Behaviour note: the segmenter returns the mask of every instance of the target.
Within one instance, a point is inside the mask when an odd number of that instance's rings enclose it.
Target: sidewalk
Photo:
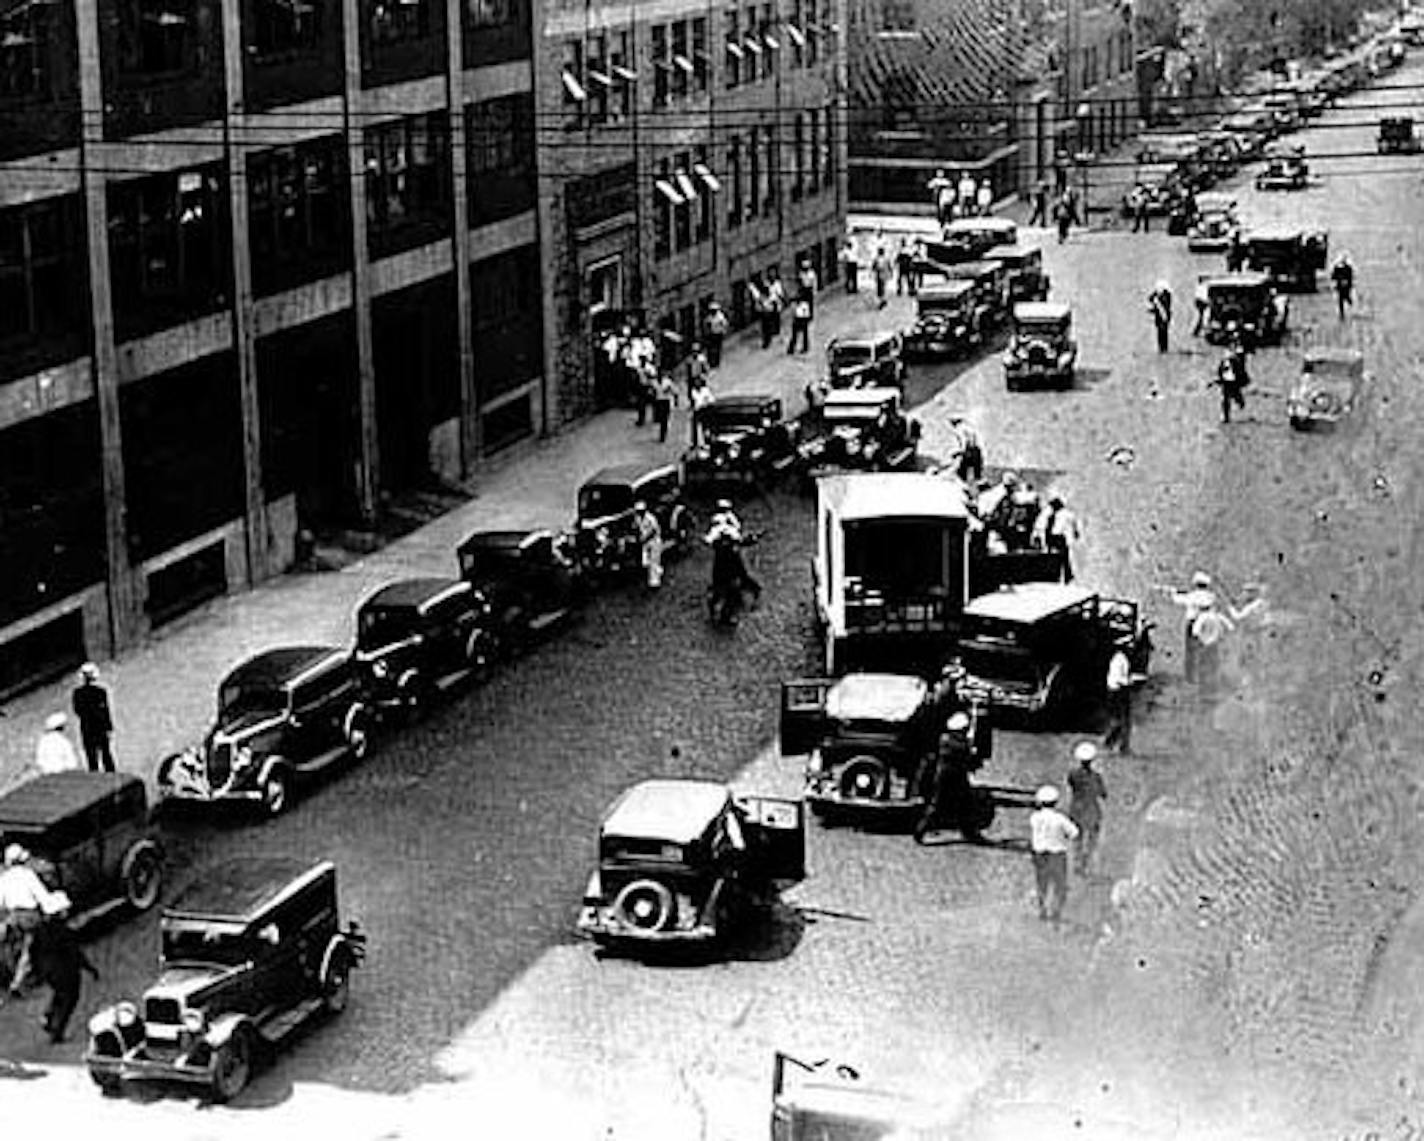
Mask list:
[[[687,408],[676,408],[667,443],[658,444],[655,426],[635,428],[632,410],[612,410],[583,421],[478,475],[472,501],[337,572],[285,575],[248,592],[222,598],[172,623],[143,645],[100,665],[116,716],[115,754],[119,767],[151,779],[162,757],[199,740],[213,714],[217,682],[232,666],[250,654],[281,644],[350,643],[354,606],[376,587],[399,577],[457,574],[455,548],[465,534],[482,529],[567,525],[573,517],[577,486],[597,469],[615,463],[679,458],[688,439]],[[728,339],[722,365],[711,379],[716,395],[770,391],[782,398],[788,416],[802,409],[804,385],[824,368],[824,344],[831,336],[907,325],[911,315],[910,300],[892,297],[886,309],[878,311],[864,293],[850,297],[833,285],[818,297],[811,353],[790,358],[785,351],[786,336],[764,352],[755,328]],[[0,791],[24,778],[47,713],[68,709],[72,677],[17,697],[0,717]],[[70,734],[77,747],[77,733],[71,716]]]

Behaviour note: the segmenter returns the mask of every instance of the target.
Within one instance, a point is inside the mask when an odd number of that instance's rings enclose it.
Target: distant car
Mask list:
[[[1206,307],[1202,330],[1207,342],[1215,344],[1227,344],[1239,340],[1248,348],[1279,342],[1286,332],[1289,318],[1289,300],[1277,292],[1270,276],[1254,270],[1234,273],[1201,276],[1197,286],[1197,301]]]
[[[932,259],[952,263],[989,257],[994,248],[1013,245],[1017,240],[1018,232],[1017,223],[1012,219],[992,215],[966,217],[953,220],[944,226],[941,243],[930,243],[926,251]],[[935,256],[942,245],[952,251],[949,256]]]
[[[1412,117],[1404,116],[1383,117],[1379,121],[1377,145],[1379,154],[1410,154],[1420,152],[1421,142],[1415,131],[1415,122]]]
[[[160,897],[163,880],[163,852],[151,822],[144,780],[131,774],[70,771],[36,776],[0,794],[0,847],[18,843],[31,853],[33,865],[51,890],[63,890],[71,900],[74,921],[78,924],[123,906],[139,912],[150,909]]]
[[[734,796],[728,786],[703,780],[654,778],[633,786],[615,801],[599,825],[597,869],[589,878],[577,924],[578,932],[601,945],[644,950],[719,943],[752,919],[774,884],[800,881],[805,875],[805,820],[801,801],[755,796]]]
[[[583,578],[577,565],[572,535],[547,529],[482,531],[469,534],[456,549],[461,576],[488,601],[490,629],[497,645],[504,651],[526,646],[565,620],[578,608],[583,594]]]
[[[374,708],[402,715],[414,714],[428,705],[436,695],[469,678],[481,676],[492,666],[499,649],[490,616],[489,602],[469,583],[461,579],[417,578],[390,583],[363,600],[356,612],[356,659],[364,674],[368,698]]]
[[[1222,252],[1229,246],[1231,235],[1240,225],[1234,196],[1220,193],[1203,193],[1196,198],[1196,217],[1187,230],[1187,248],[1193,252]]]
[[[803,470],[813,474],[833,469],[876,471],[912,470],[916,465],[921,425],[903,412],[900,390],[892,388],[859,388],[828,393],[819,415],[820,424],[798,447],[798,461]]]
[[[1287,399],[1287,412],[1291,426],[1299,430],[1335,425],[1348,417],[1358,402],[1364,383],[1364,365],[1362,356],[1357,350],[1321,348],[1307,351],[1302,362],[1301,372]]]
[[[583,572],[600,577],[618,577],[636,573],[642,562],[634,515],[635,503],[643,501],[658,520],[666,550],[675,555],[687,553],[692,541],[692,517],[684,501],[681,468],[673,463],[631,463],[603,469],[586,479],[578,491],[575,547]]]
[[[1136,215],[1140,203],[1145,205],[1147,215],[1155,217],[1166,216],[1174,203],[1180,196],[1183,184],[1182,173],[1175,162],[1153,162],[1139,165],[1134,176],[1133,184],[1123,196],[1120,205],[1120,212],[1123,217],[1131,218]]]
[[[254,804],[273,817],[288,808],[293,788],[343,760],[362,761],[369,751],[373,721],[360,670],[351,650],[333,646],[291,646],[261,652],[231,671],[219,685],[217,719],[200,745],[163,759],[156,773],[160,794],[165,800],[210,803],[225,801]]]
[[[759,483],[774,477],[790,467],[794,456],[797,431],[795,424],[785,420],[780,398],[765,394],[717,397],[698,413],[701,442],[684,453],[682,461],[685,485],[690,490],[696,487],[719,487],[728,483]]]
[[[1043,249],[1038,244],[1021,242],[1014,245],[994,248],[986,256],[986,260],[1002,265],[1005,275],[1005,288],[1006,300],[1010,305],[1027,301],[1042,301],[1047,299],[1050,289],[1050,277],[1043,269]]]
[[[1006,387],[1013,392],[1040,383],[1069,389],[1074,383],[1078,349],[1072,334],[1072,312],[1068,305],[1055,302],[1028,302],[1013,306],[1013,334],[1003,358]]]
[[[1309,185],[1309,166],[1300,147],[1268,155],[1265,168],[1256,176],[1255,186],[1258,191],[1284,190],[1288,191],[1304,189]]]
[[[972,282],[975,288],[975,301],[978,326],[987,335],[997,329],[1008,316],[1009,270],[1003,262],[987,258],[982,260],[956,263],[941,270],[946,281],[962,280]]]
[[[350,972],[364,961],[366,940],[356,923],[340,926],[335,868],[329,861],[312,862],[271,856],[234,860],[214,868],[180,894],[161,916],[159,976],[139,1002],[123,1001],[99,1011],[90,1021],[85,1063],[94,1082],[107,1093],[117,1093],[126,1081],[159,1080],[203,1086],[215,1101],[228,1101],[243,1091],[263,1054],[318,1014],[339,1015],[349,1004]]]
[[[971,280],[949,280],[921,285],[916,296],[916,317],[914,323],[904,334],[903,343],[906,356],[921,359],[944,358],[962,356],[984,341],[983,316],[984,308],[979,298],[979,290]]]
[[[1286,226],[1253,229],[1244,236],[1242,246],[1247,268],[1267,273],[1278,288],[1313,292],[1317,286],[1317,275],[1328,262],[1328,236],[1325,232]]]
[[[864,336],[842,336],[834,338],[827,344],[827,378],[829,386],[834,389],[866,387],[888,387],[903,388],[906,376],[902,338],[896,332],[882,332]]]

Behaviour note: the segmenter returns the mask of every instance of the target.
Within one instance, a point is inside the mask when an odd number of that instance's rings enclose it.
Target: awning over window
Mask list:
[[[770,33],[766,33],[762,38],[767,48],[771,50],[779,50],[780,45],[778,40]]]
[[[726,48],[727,53],[738,59],[744,58],[745,53],[743,49],[739,44],[728,42]]]
[[[613,77],[609,74],[598,70],[590,69],[588,72],[589,79],[606,87],[613,87]]]
[[[687,74],[692,74],[694,70],[694,66],[689,58],[683,55],[674,55],[673,58],[675,65]]]
[[[697,189],[690,176],[685,171],[678,171],[675,175],[676,186],[684,198],[689,201],[694,200],[698,197]]]
[[[744,46],[750,51],[757,55],[762,54],[762,48],[761,43],[757,40],[755,36],[747,36],[744,41]]]
[[[657,179],[654,184],[656,189],[674,206],[680,206],[685,204],[682,196],[673,186],[670,182],[664,179]]]
[[[721,188],[720,180],[714,175],[705,163],[694,163],[693,170],[712,192],[720,192]]]
[[[627,83],[631,83],[636,81],[638,77],[636,71],[621,65],[614,65],[611,70],[617,76]]]
[[[571,98],[579,102],[586,101],[587,93],[583,86],[572,72],[566,68],[561,71],[561,80],[566,91]]]
[[[788,24],[786,27],[786,32],[796,46],[804,48],[807,42],[806,36],[796,25]]]

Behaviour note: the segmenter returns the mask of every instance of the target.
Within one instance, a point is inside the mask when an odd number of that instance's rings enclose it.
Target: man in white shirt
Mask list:
[[[18,844],[9,844],[4,853],[4,869],[0,873],[0,915],[9,926],[20,932],[21,938],[19,956],[9,984],[10,997],[20,997],[30,972],[31,946],[34,933],[41,925],[44,906],[51,894],[31,866],[29,852]]]
[[[1067,895],[1068,850],[1079,836],[1079,828],[1056,807],[1059,797],[1058,789],[1050,784],[1040,787],[1035,795],[1036,810],[1030,815],[1031,851],[1035,875],[1040,918],[1058,923]]]
[[[1197,645],[1192,633],[1193,624],[1202,611],[1216,605],[1216,596],[1212,588],[1212,579],[1207,573],[1199,571],[1192,576],[1190,589],[1183,591],[1169,590],[1172,601],[1183,608],[1184,626],[1184,675],[1188,681],[1196,681],[1196,653]]]
[[[81,765],[76,750],[65,734],[67,715],[62,712],[55,712],[46,719],[44,731],[37,742],[34,764],[35,769],[42,775],[80,769]]]
[[[1056,494],[1050,497],[1046,506],[1035,521],[1032,543],[1036,548],[1059,554],[1062,568],[1062,582],[1071,583],[1074,577],[1071,555],[1073,546],[1081,539],[1081,530],[1076,515],[1067,508],[1062,497]]]
[[[1103,743],[1104,748],[1114,748],[1121,754],[1126,755],[1131,752],[1131,699],[1132,687],[1142,678],[1132,673],[1129,656],[1120,646],[1112,654],[1108,664],[1106,682],[1106,703],[1109,722]]]
[[[1227,633],[1235,629],[1232,619],[1218,609],[1214,597],[1210,603],[1204,606],[1192,621],[1189,633],[1190,642],[1194,645],[1194,675],[1201,689],[1208,693],[1216,687],[1219,677],[1221,643]]]

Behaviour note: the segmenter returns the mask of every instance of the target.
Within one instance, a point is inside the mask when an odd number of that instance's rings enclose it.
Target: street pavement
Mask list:
[[[600,597],[572,630],[397,737],[271,824],[175,824],[169,838],[176,879],[225,854],[262,849],[333,855],[342,871],[343,908],[366,922],[373,948],[344,1019],[304,1036],[229,1109],[161,1093],[103,1102],[77,1067],[77,1048],[40,1046],[32,1002],[0,1009],[4,1119],[178,1137],[233,1137],[255,1125],[278,1137],[335,1127],[355,1137],[434,1137],[482,1129],[533,1137],[764,1138],[772,1050],[847,1060],[866,1076],[936,1101],[962,1137],[1360,1137],[1418,1111],[1420,920],[1409,907],[1421,884],[1418,785],[1419,437],[1424,406],[1413,379],[1424,345],[1412,308],[1424,279],[1424,236],[1416,226],[1424,159],[1366,157],[1381,103],[1414,104],[1424,68],[1414,64],[1304,133],[1322,177],[1308,192],[1270,197],[1241,190],[1247,219],[1324,224],[1360,267],[1361,305],[1342,325],[1327,295],[1296,297],[1289,343],[1256,354],[1245,422],[1222,428],[1207,381],[1218,356],[1186,335],[1195,274],[1217,266],[1161,233],[1082,232],[1046,251],[1056,294],[1073,301],[1084,368],[1071,393],[1006,394],[996,356],[911,376],[928,452],[944,449],[951,412],[967,412],[983,431],[991,465],[1017,467],[1065,494],[1086,525],[1078,575],[1108,593],[1141,599],[1160,626],[1153,680],[1140,698],[1135,757],[1107,759],[1108,821],[1096,876],[1077,877],[1062,930],[1037,922],[1021,814],[1005,813],[984,848],[811,826],[808,878],[767,927],[718,963],[691,968],[597,959],[569,937],[601,809],[627,784],[654,773],[714,775],[760,791],[795,792],[801,761],[774,753],[777,681],[816,668],[806,572],[812,522],[805,502],[781,493],[747,503],[746,515],[768,534],[755,556],[766,599],[732,635],[709,631],[700,613],[705,555],[673,568],[662,596],[629,589]],[[353,602],[389,576],[452,567],[455,541],[474,526],[565,521],[588,470],[659,446],[611,413],[492,473],[468,508],[341,573],[285,581],[196,615],[169,637],[113,667],[124,763],[147,772],[164,747],[198,732],[220,671],[247,650],[296,636],[346,638]],[[1177,615],[1158,588],[1202,568],[1239,602],[1259,582],[1268,605],[1230,637],[1222,694],[1204,700],[1181,680]],[[1299,437],[1286,426],[1282,398],[1306,344],[1355,344],[1369,359],[1371,385],[1354,421],[1335,433]],[[80,1011],[140,988],[152,967],[152,918],[122,925],[93,946],[102,974]],[[1002,733],[988,777],[1008,784],[1061,779],[1075,734]],[[791,407],[819,358],[792,361],[740,344],[721,388],[784,387]],[[828,294],[817,330],[904,324],[909,303],[894,299],[886,312]],[[1159,277],[1171,283],[1179,308],[1171,353],[1155,353],[1144,295]],[[37,718],[64,695],[52,691],[11,712],[22,761]],[[182,708],[142,749],[138,738],[156,701]]]

